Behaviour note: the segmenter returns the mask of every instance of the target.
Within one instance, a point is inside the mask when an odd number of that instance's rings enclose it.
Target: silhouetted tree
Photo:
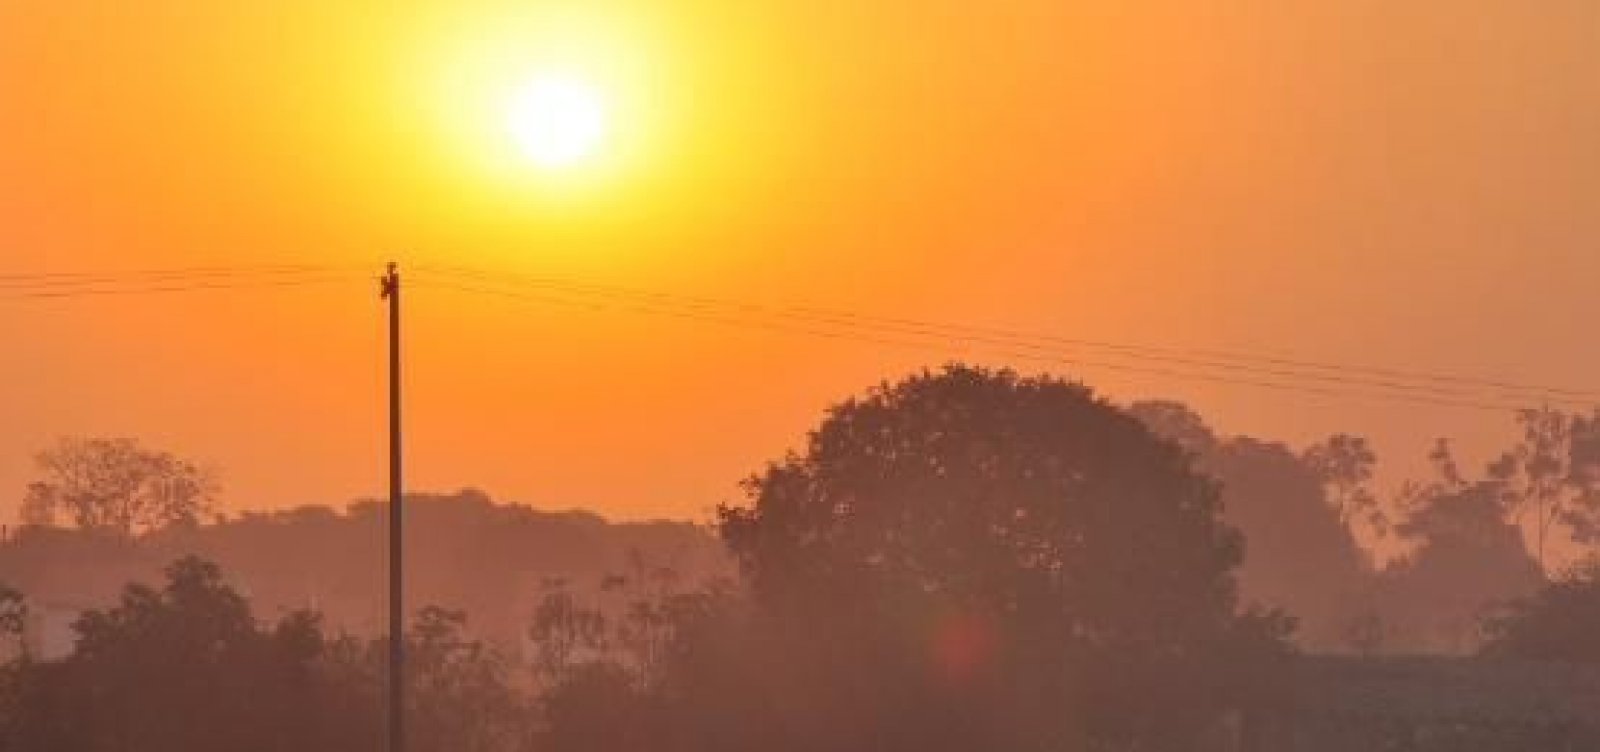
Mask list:
[[[1600,664],[1600,603],[1600,559],[1590,559],[1574,567],[1530,596],[1512,601],[1500,612],[1487,617],[1483,624],[1486,641],[1482,650],[1486,655],[1591,664]]]
[[[192,463],[166,452],[146,448],[133,439],[64,439],[54,448],[39,455],[36,460],[43,477],[29,486],[22,508],[23,519],[28,523],[49,525],[64,517],[79,528],[112,531],[126,537],[178,523],[194,523],[211,510],[217,488],[215,476]]]
[[[1337,514],[1340,524],[1349,527],[1360,521],[1379,536],[1387,534],[1388,518],[1377,497],[1368,487],[1376,461],[1376,456],[1364,438],[1340,433],[1307,448],[1302,455],[1303,461],[1328,489],[1327,498]]]
[[[1219,443],[1215,450],[1201,459],[1201,468],[1221,481],[1225,519],[1245,533],[1249,552],[1237,575],[1243,592],[1250,600],[1292,612],[1301,624],[1297,636],[1309,647],[1325,650],[1345,647],[1349,620],[1366,605],[1368,559],[1326,500],[1326,491],[1315,472],[1288,445],[1245,437],[1233,437]]]
[[[237,514],[195,526],[177,525],[128,539],[65,527],[25,527],[0,544],[0,577],[42,603],[83,604],[110,603],[127,581],[153,581],[165,564],[190,553],[215,562],[239,582],[248,583],[253,607],[262,615],[300,608],[316,609],[331,632],[350,631],[367,634],[384,621],[383,572],[370,563],[382,558],[385,505],[361,502],[345,510],[319,506]],[[539,596],[539,579],[558,574],[571,580],[573,595],[586,599],[608,573],[627,572],[631,551],[638,551],[656,568],[671,568],[685,587],[708,577],[730,575],[734,568],[722,545],[707,527],[686,522],[610,522],[593,514],[539,511],[524,505],[495,502],[477,491],[409,495],[406,505],[414,527],[430,531],[408,546],[409,587],[414,602],[445,604],[471,614],[472,634],[507,650],[521,645]]]
[[[1503,503],[1518,521],[1531,526],[1535,541],[1535,555],[1542,568],[1547,565],[1549,535],[1559,525],[1565,525],[1581,542],[1592,542],[1600,537],[1600,409],[1589,415],[1545,408],[1518,411],[1516,418],[1522,434],[1516,444],[1490,464],[1488,477],[1499,484]]]
[[[1193,469],[1185,453],[1078,384],[960,366],[882,386],[833,408],[801,453],[788,456],[745,483],[750,506],[721,508],[721,531],[747,577],[771,657],[763,661],[770,703],[760,708],[777,737],[763,742],[787,749],[1049,748],[1084,742],[1144,749],[1196,749],[1196,735],[1253,690],[1287,628],[1281,617],[1239,615],[1232,573],[1242,559],[1242,537],[1222,521],[1216,485]],[[763,691],[746,689],[745,707]]]
[[[679,575],[670,567],[653,565],[638,551],[629,555],[628,573],[603,576],[596,590],[585,593],[573,587],[568,578],[549,578],[541,585],[542,596],[528,631],[530,660],[537,685],[558,688],[579,671],[588,671],[592,663],[604,663],[624,673],[637,689],[648,689],[661,677],[663,660],[677,646],[680,628],[702,610],[705,601],[726,591],[727,582],[719,577],[708,580],[697,590],[682,590]]]
[[[147,752],[189,749],[269,750],[332,749],[332,741],[319,735],[334,724],[314,722],[323,694],[314,666],[323,641],[314,618],[301,614],[288,616],[273,629],[259,629],[243,599],[224,583],[215,566],[192,557],[173,564],[161,591],[133,584],[114,608],[87,612],[77,621],[78,645],[71,657],[55,663],[29,663],[23,667],[17,707],[0,749]]]
[[[1147,401],[1132,404],[1127,410],[1156,434],[1185,448],[1194,458],[1197,468],[1220,482],[1224,521],[1245,533],[1249,552],[1237,574],[1243,599],[1293,612],[1300,626],[1295,635],[1306,647],[1324,650],[1348,648],[1351,622],[1371,606],[1367,602],[1369,566],[1367,558],[1335,511],[1338,505],[1327,497],[1333,491],[1313,463],[1284,444],[1245,437],[1219,437],[1196,412],[1179,402]],[[1341,450],[1351,444],[1340,441]]]
[[[1518,528],[1509,522],[1502,485],[1496,479],[1468,479],[1462,474],[1447,441],[1438,441],[1430,455],[1437,478],[1426,484],[1411,484],[1402,495],[1404,516],[1394,529],[1401,539],[1413,543],[1414,551],[1384,572],[1383,595],[1388,612],[1404,623],[1414,642],[1411,648],[1444,649],[1457,652],[1471,648],[1478,635],[1476,625],[1489,607],[1498,602],[1525,595],[1543,584],[1542,568],[1529,556]]]
[[[337,752],[379,748],[382,740],[386,639],[328,638],[314,613],[293,611],[271,625],[258,623],[245,599],[225,582],[217,566],[191,556],[173,564],[161,589],[131,584],[115,607],[85,612],[73,626],[78,636],[75,652],[58,662],[23,661],[0,669],[0,751],[125,752],[170,752],[174,750],[238,750],[244,752]],[[464,614],[430,606],[421,611],[407,633],[408,726],[414,751],[423,752],[518,752],[529,748],[536,719],[532,707],[510,681],[510,664],[483,642],[466,637]]]
[[[745,636],[736,631],[706,628],[723,615],[722,606],[735,601],[718,581],[700,590],[684,591],[662,585],[660,568],[639,566],[643,560],[635,559],[631,575],[607,575],[599,594],[589,598],[610,601],[611,612],[596,604],[581,601],[550,610],[560,624],[568,614],[593,614],[577,620],[599,627],[601,633],[588,644],[595,646],[567,664],[557,680],[543,690],[544,729],[536,736],[537,750],[608,750],[612,752],[723,749],[713,741],[738,722],[728,716],[731,686],[706,682],[705,666],[729,667],[725,660],[746,667],[759,662],[761,654],[743,649]],[[559,641],[574,632],[558,629],[543,632]],[[656,586],[640,588],[634,585],[641,573]]]
[[[419,612],[410,629],[406,666],[412,691],[408,694],[409,728],[414,749],[432,752],[504,752],[525,748],[533,730],[531,712],[511,683],[508,663],[486,643],[466,636],[466,616],[463,612],[428,606]]]
[[[537,748],[551,752],[641,752],[645,750],[674,748],[659,736],[664,728],[655,716],[652,698],[638,687],[629,671],[617,663],[608,661],[590,661],[577,666],[544,696],[545,729],[537,737]]]
[[[21,592],[0,582],[0,642],[7,639],[21,641],[27,625],[28,610],[26,602]]]
[[[569,671],[609,648],[608,619],[599,609],[582,603],[564,578],[552,578],[543,583],[544,592],[536,607],[528,633],[532,649],[530,659],[537,680],[544,686],[557,686],[567,679]]]

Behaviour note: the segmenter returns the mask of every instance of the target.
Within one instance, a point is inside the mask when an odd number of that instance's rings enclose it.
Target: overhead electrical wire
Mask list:
[[[947,350],[956,346],[1016,359],[1152,376],[1181,381],[1202,381],[1331,397],[1352,397],[1461,408],[1503,411],[1538,405],[1591,406],[1600,402],[1600,391],[1552,387],[1459,374],[1360,366],[1230,350],[1167,347],[1063,336],[1050,333],[868,314],[810,306],[763,303],[672,293],[544,276],[521,275],[465,266],[421,264],[409,267],[408,283],[466,293],[583,308],[613,308],[642,314],[899,347]],[[0,274],[0,300],[50,299],[289,287],[372,278],[369,267],[350,264],[281,264],[254,266],[204,266],[114,271],[16,273]]]
[[[357,279],[355,267],[324,265],[280,265],[252,267],[199,267],[101,272],[68,272],[0,275],[0,300],[52,299],[182,292],[209,290],[235,290],[298,286]]]
[[[1520,405],[1534,403],[1590,406],[1600,400],[1600,394],[1444,374],[1425,374],[1374,376],[1371,369],[1318,362],[1315,368],[1292,368],[1285,359],[1262,358],[1234,361],[1174,354],[1178,350],[1069,339],[1009,330],[880,317],[805,307],[779,306],[665,294],[602,285],[578,284],[544,277],[528,278],[442,267],[418,267],[427,275],[474,282],[481,293],[484,284],[503,289],[534,289],[604,300],[669,307],[675,310],[763,316],[779,320],[878,333],[889,333],[925,339],[952,340],[983,347],[1015,349],[1056,360],[1068,355],[1080,363],[1088,363],[1081,352],[1093,351],[1101,367],[1112,367],[1103,358],[1133,362],[1150,371],[1150,364],[1159,364],[1171,372],[1220,371],[1247,377],[1232,380],[1260,385],[1266,380],[1321,384],[1334,389],[1365,388],[1423,398],[1426,402]],[[1591,401],[1576,397],[1590,393]]]
[[[480,285],[425,278],[412,285],[531,302],[589,309],[614,308],[630,312],[707,322],[743,328],[769,330],[888,346],[945,350],[952,342],[928,338],[899,338],[852,329],[756,319],[667,306],[643,301],[624,301],[579,293],[497,289]],[[1401,392],[1360,391],[1285,379],[1273,380],[1256,379],[1191,369],[1186,370],[1167,367],[1036,351],[1023,351],[986,346],[983,351],[1006,358],[1159,377],[1177,381],[1200,381],[1337,398],[1363,398],[1447,407],[1503,412],[1526,408],[1528,403],[1435,397]]]

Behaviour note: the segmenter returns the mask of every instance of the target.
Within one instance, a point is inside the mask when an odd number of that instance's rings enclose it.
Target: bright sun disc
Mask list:
[[[577,79],[554,76],[544,76],[532,80],[514,92],[508,104],[506,116],[506,128],[519,149],[535,164],[545,167],[562,167],[578,162],[596,151],[605,135],[605,108],[596,90]]]

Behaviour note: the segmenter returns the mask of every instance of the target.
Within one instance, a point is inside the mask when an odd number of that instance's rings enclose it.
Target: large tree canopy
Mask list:
[[[1226,697],[1223,685],[1251,674],[1244,650],[1270,651],[1282,622],[1238,615],[1232,572],[1243,558],[1242,536],[1221,521],[1217,486],[1191,467],[1189,454],[1077,383],[953,365],[878,388],[833,408],[801,452],[789,455],[746,482],[749,505],[721,509],[721,532],[741,564],[760,608],[829,636],[829,651],[869,634],[889,641],[918,634],[935,669],[975,676],[988,671],[998,686],[1047,697],[1040,710],[1061,718],[1074,709],[1087,715],[1080,730],[1095,737],[1139,737],[1153,744],[1153,727],[1184,728]],[[1222,672],[1206,665],[1226,655],[1241,662]]]

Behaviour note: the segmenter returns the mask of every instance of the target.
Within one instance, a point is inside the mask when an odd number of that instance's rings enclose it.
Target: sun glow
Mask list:
[[[597,90],[579,78],[546,73],[531,79],[513,91],[506,106],[505,119],[506,129],[521,153],[538,166],[549,168],[565,167],[581,161],[597,152],[605,139],[607,127],[605,103]]]

